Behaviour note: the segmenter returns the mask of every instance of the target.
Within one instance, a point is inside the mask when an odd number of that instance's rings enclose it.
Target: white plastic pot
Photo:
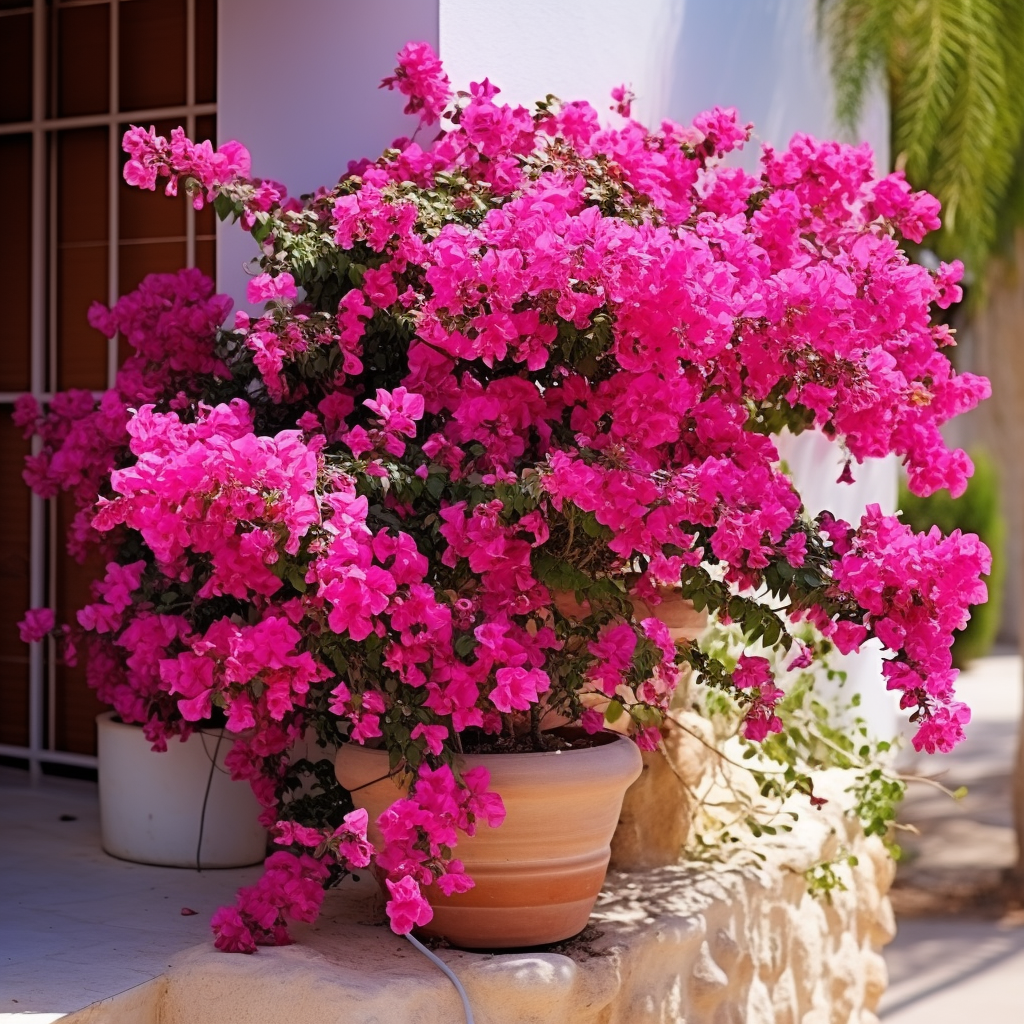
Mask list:
[[[161,866],[216,868],[240,867],[260,863],[266,855],[267,834],[258,821],[261,809],[247,782],[231,781],[223,761],[234,742],[226,733],[217,747],[220,730],[194,733],[184,743],[171,738],[166,752],[154,753],[140,726],[121,723],[111,711],[98,716],[98,771],[102,846],[107,853],[122,859]],[[209,782],[209,791],[204,815],[203,804]],[[211,776],[211,767],[216,750],[216,765]]]

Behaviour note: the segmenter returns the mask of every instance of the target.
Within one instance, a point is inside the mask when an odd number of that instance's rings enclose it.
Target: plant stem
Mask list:
[[[539,704],[532,704],[530,710],[530,733],[534,751],[543,751],[547,749],[547,744],[540,727],[542,715]]]

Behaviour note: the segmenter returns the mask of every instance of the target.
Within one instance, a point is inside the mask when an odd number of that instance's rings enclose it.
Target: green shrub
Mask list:
[[[977,534],[992,552],[992,573],[985,579],[988,589],[988,602],[972,609],[970,620],[964,630],[958,634],[953,647],[954,662],[959,668],[989,652],[997,634],[1001,617],[1003,584],[1006,570],[1006,524],[1000,508],[999,474],[994,461],[984,451],[970,453],[975,465],[975,472],[963,496],[955,500],[944,490],[925,498],[912,495],[901,479],[899,501],[903,520],[920,532],[936,524],[946,535],[955,529]]]

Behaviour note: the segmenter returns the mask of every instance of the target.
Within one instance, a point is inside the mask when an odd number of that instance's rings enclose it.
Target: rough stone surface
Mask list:
[[[658,750],[642,752],[643,768],[641,776],[627,790],[616,831],[611,844],[611,867],[616,870],[629,871],[645,870],[676,864],[691,836],[696,803],[714,742],[714,736],[706,719],[690,712],[681,711],[674,714],[675,722],[669,722]]]
[[[822,778],[815,790],[831,800],[821,812],[804,813],[792,833],[759,842],[760,859],[749,865],[687,862],[642,872],[610,874],[587,933],[555,949],[493,955],[442,949],[439,954],[464,983],[479,1024],[872,1024],[886,978],[878,948],[892,938],[894,927],[887,894],[894,869],[880,841],[865,838],[839,811],[844,779]],[[460,1001],[450,982],[410,944],[391,934],[382,922],[382,903],[371,882],[367,879],[330,894],[319,923],[298,931],[296,946],[260,950],[255,956],[223,955],[204,945],[177,958],[164,976],[141,993],[128,993],[65,1018],[67,1024],[250,1024],[286,1020],[315,1024],[453,1023],[463,1019]],[[858,865],[840,869],[846,889],[834,892],[831,903],[810,897],[803,872],[843,847],[857,855]]]
[[[646,870],[676,863],[687,840],[692,818],[690,794],[682,781],[675,773],[671,762],[662,750],[642,751],[643,768],[640,776],[626,792],[618,824],[611,843],[611,867],[620,870]]]

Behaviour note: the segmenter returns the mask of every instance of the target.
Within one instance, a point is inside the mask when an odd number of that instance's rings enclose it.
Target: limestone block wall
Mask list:
[[[684,865],[631,875],[618,873],[610,878],[592,923],[613,939],[617,990],[605,1013],[566,1018],[594,1024],[643,1024],[673,1021],[702,1024],[872,1024],[888,979],[880,950],[896,934],[888,893],[894,867],[881,842],[841,823],[833,833],[831,817],[800,823],[792,834],[759,849],[767,858],[762,866]],[[837,871],[847,889],[832,893],[831,901],[810,896],[803,872],[837,853],[841,844],[857,857],[857,864]]]
[[[888,895],[894,866],[878,839],[863,837],[855,823],[841,814],[846,780],[837,772],[817,781],[814,790],[830,799],[822,810],[805,809],[791,832],[756,840],[731,862],[690,862],[643,872],[612,872],[588,928],[581,937],[547,950],[493,955],[444,949],[437,951],[465,985],[478,1024],[872,1024],[887,978],[879,950],[895,933]],[[298,932],[294,946],[263,949],[253,956],[220,954],[207,944],[177,958],[161,979],[64,1018],[66,1024],[261,1024],[289,1020],[310,1024],[451,1024],[465,1019],[453,985],[432,964],[384,925],[381,900],[372,881],[366,878],[330,894],[321,921]],[[855,855],[857,864],[836,869],[845,888],[833,892],[831,902],[810,896],[804,872],[844,850]]]

